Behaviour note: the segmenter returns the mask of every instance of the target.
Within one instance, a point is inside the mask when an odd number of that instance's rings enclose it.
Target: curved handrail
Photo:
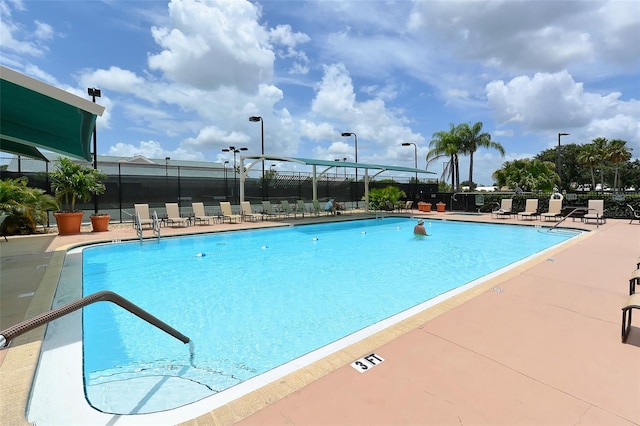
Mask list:
[[[6,347],[11,340],[16,337],[38,327],[95,302],[108,301],[116,304],[186,344],[190,342],[190,339],[170,326],[144,310],[116,293],[109,291],[101,291],[73,302],[19,323],[0,332],[0,347]]]

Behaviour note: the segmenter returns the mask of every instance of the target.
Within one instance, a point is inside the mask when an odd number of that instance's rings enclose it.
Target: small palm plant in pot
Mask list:
[[[50,174],[50,178],[52,183],[52,189],[57,199],[63,207],[63,210],[54,214],[58,227],[58,231],[60,235],[79,234],[82,221],[83,213],[75,208],[77,200],[88,202],[93,195],[103,194],[106,188],[103,182],[106,178],[106,175],[92,168],[74,162],[67,158],[59,157],[55,171]]]

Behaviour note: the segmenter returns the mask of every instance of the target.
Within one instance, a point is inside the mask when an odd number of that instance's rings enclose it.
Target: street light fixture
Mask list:
[[[94,123],[93,136],[93,168],[97,170],[97,123],[98,122]],[[88,95],[91,96],[94,103],[96,102],[96,97],[101,97],[101,90],[94,88],[88,88]],[[97,214],[98,212],[98,196],[94,194],[94,213]]]
[[[355,146],[355,163],[358,163],[358,152],[357,137],[356,133],[352,132],[344,132],[340,134],[343,137],[347,137],[354,136]],[[355,173],[355,180],[357,186],[358,178],[358,170],[356,166]]]
[[[263,200],[266,200],[268,197],[268,193],[265,191],[268,191],[267,186],[265,183],[265,172],[264,149],[264,122],[262,116],[251,116],[248,121],[255,122],[261,122],[261,155],[263,156],[262,161],[262,176],[263,196]]]
[[[232,191],[232,200],[234,199],[234,195],[236,184],[237,177],[236,162],[236,154],[241,151],[246,151],[249,149],[245,147],[243,147],[237,148],[233,146],[229,146],[229,148],[226,148],[222,149],[222,152],[233,152],[233,157],[234,179],[234,185]]]
[[[400,144],[403,146],[409,146],[413,145],[414,147],[414,168],[417,169],[417,145],[414,143],[408,142],[407,142]],[[418,181],[418,177],[417,172],[416,170],[415,177],[415,182],[417,185]]]
[[[557,159],[556,166],[556,167],[558,175],[560,179],[559,188],[560,190],[561,188],[561,176],[560,178],[561,159],[560,149],[561,143],[561,136],[566,136],[570,134],[568,133],[558,133]]]

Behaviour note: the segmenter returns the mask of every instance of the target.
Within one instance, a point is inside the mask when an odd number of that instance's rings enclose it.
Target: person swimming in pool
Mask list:
[[[414,235],[419,235],[428,236],[428,234],[424,226],[424,222],[421,218],[415,226],[413,231]]]

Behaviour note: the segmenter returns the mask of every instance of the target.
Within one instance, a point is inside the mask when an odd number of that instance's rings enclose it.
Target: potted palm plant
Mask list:
[[[52,183],[52,189],[56,198],[63,206],[63,210],[54,213],[58,228],[58,233],[62,235],[79,234],[83,215],[83,211],[77,211],[75,207],[77,199],[85,202],[89,201],[92,195],[98,195],[104,193],[106,188],[103,182],[106,178],[106,175],[94,169],[74,162],[67,158],[59,157],[57,166],[55,171],[50,174],[50,178]]]

